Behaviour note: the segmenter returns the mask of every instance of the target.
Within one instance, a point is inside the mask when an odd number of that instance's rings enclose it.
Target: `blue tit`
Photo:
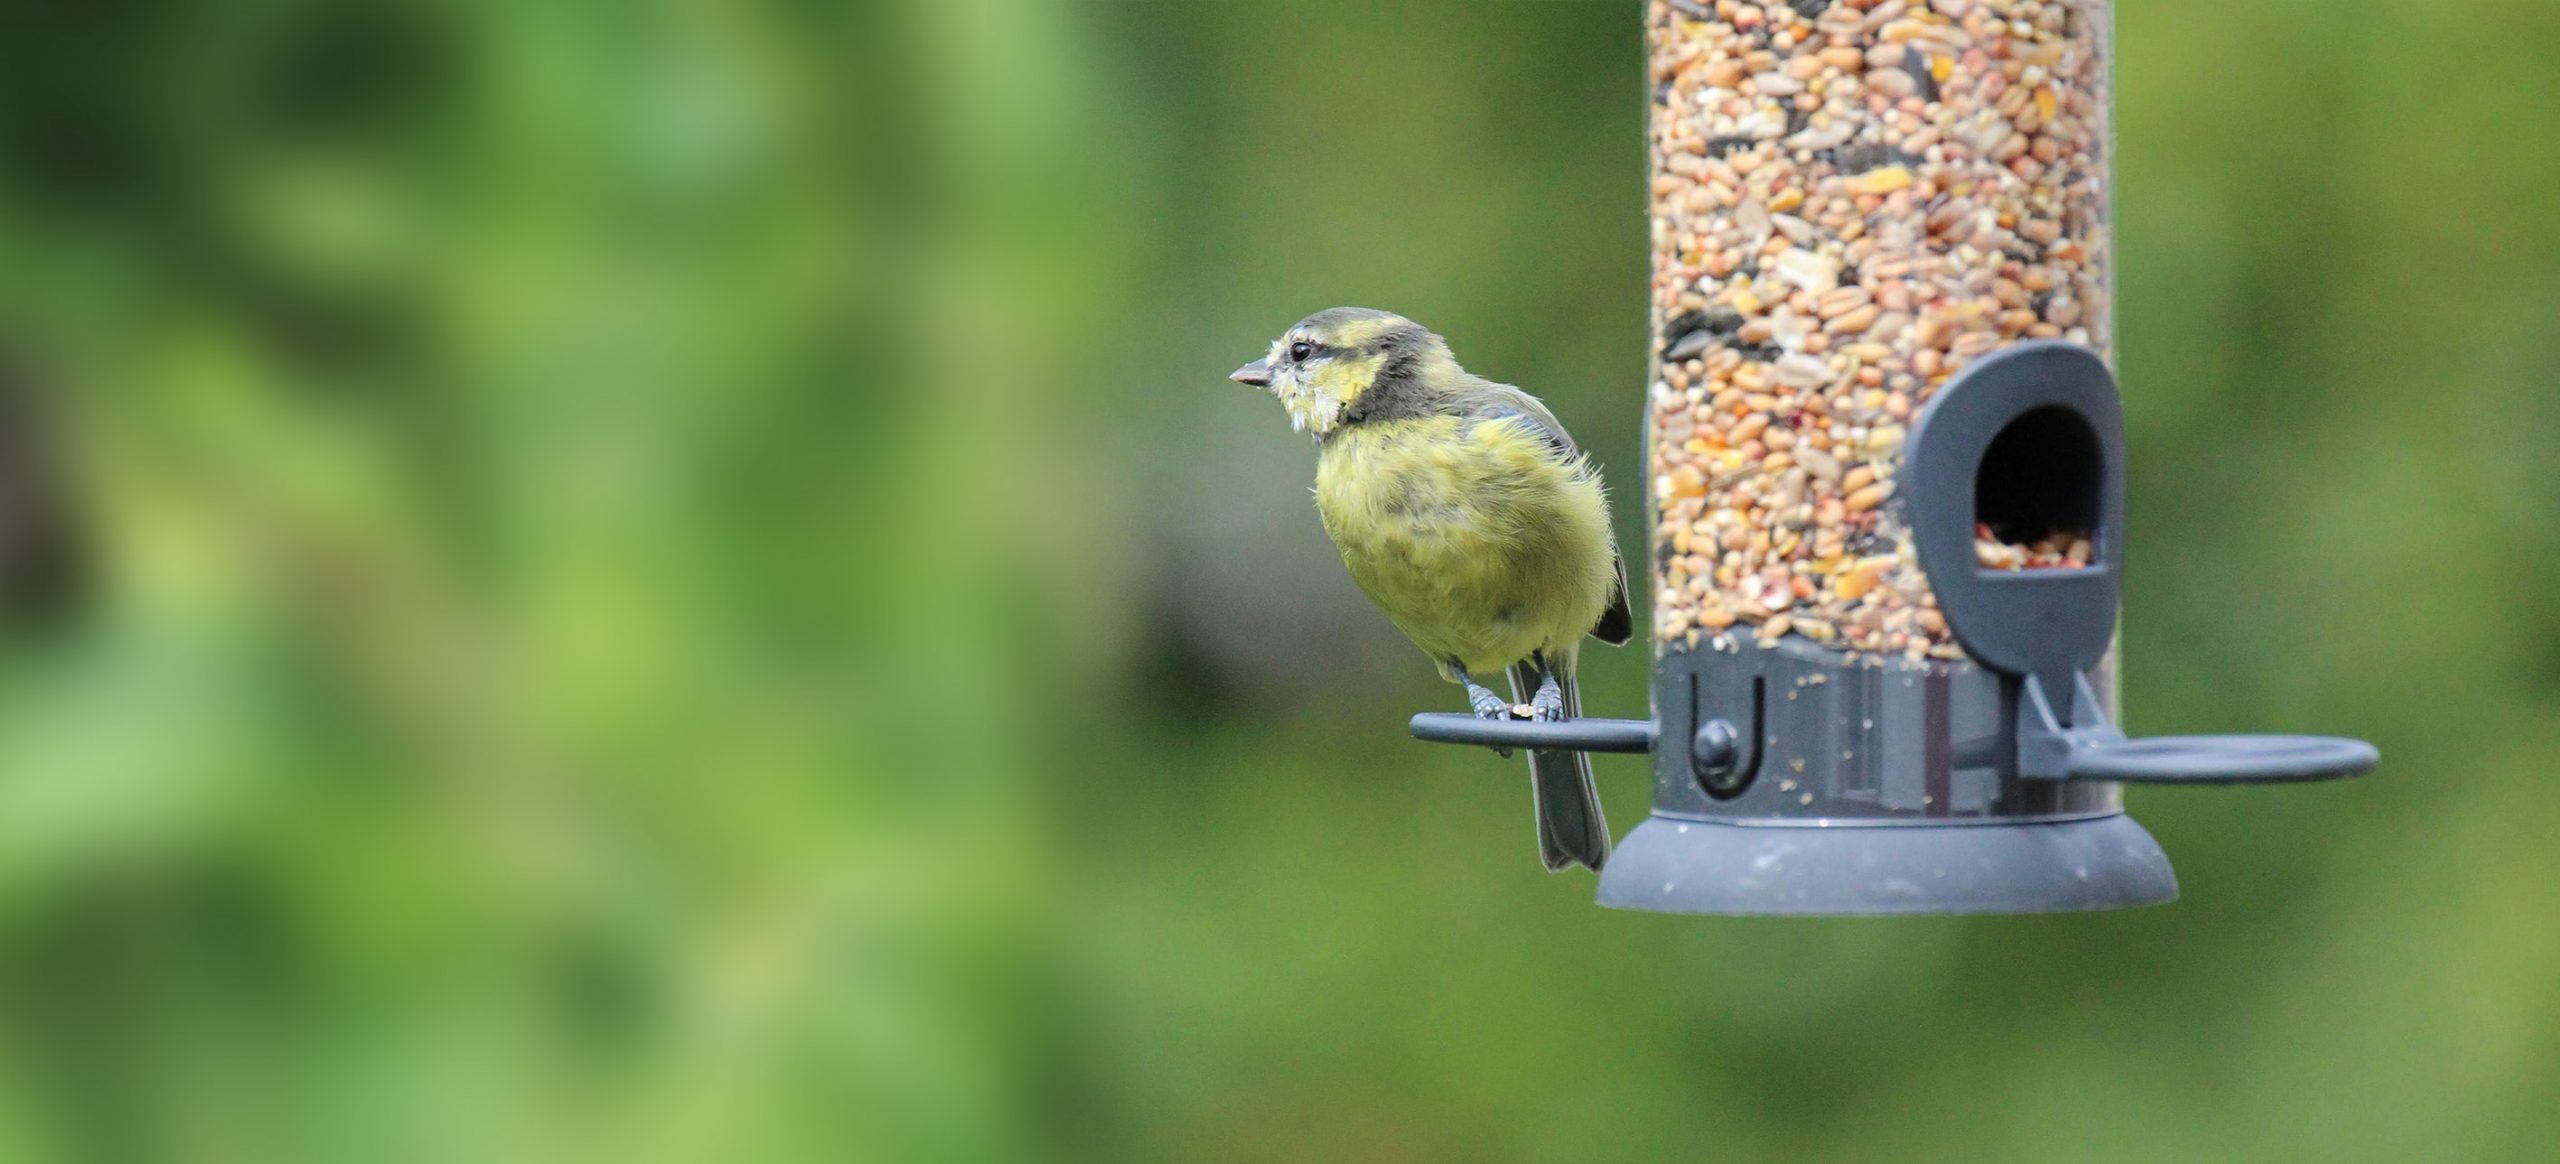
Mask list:
[[[1343,306],[1309,316],[1275,341],[1266,357],[1232,372],[1232,380],[1268,390],[1318,446],[1315,496],[1321,520],[1355,582],[1436,665],[1444,678],[1464,687],[1473,713],[1486,718],[1510,717],[1521,702],[1528,717],[1549,722],[1579,715],[1576,656],[1586,634],[1614,646],[1629,641],[1633,622],[1601,475],[1543,403],[1518,388],[1486,380],[1461,368],[1441,336],[1388,311]],[[1534,750],[1530,756],[1541,856],[1551,871],[1577,863],[1598,869],[1609,855],[1610,839],[1585,754]],[[1506,702],[1477,679],[1506,671],[1515,698]]]

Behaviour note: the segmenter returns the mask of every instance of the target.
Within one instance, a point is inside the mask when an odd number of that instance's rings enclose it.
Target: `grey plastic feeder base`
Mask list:
[[[2026,823],[1906,824],[1738,824],[1653,815],[1619,843],[1600,878],[1597,903],[1610,908],[1669,913],[1744,915],[1932,915],[2100,910],[2166,903],[2177,898],[2176,878],[2162,849],[2139,823],[2120,813],[2083,819]]]

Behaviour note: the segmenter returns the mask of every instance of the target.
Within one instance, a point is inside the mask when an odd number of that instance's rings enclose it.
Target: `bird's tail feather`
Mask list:
[[[1598,871],[1610,856],[1610,833],[1597,795],[1589,759],[1582,752],[1535,750],[1529,752],[1540,847],[1546,868],[1556,872],[1577,863]],[[1541,679],[1535,666],[1525,661],[1510,668],[1509,675],[1516,702],[1529,702]],[[1573,718],[1580,715],[1578,686],[1569,669],[1557,672],[1566,717]]]

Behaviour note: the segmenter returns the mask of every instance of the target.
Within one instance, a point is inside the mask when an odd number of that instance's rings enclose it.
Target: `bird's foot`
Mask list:
[[[1499,720],[1511,718],[1513,712],[1512,706],[1493,692],[1479,684],[1461,667],[1452,667],[1466,691],[1472,713],[1480,719]],[[1507,760],[1513,753],[1511,748],[1497,746],[1491,749]]]
[[[1559,681],[1553,673],[1545,675],[1533,696],[1530,704],[1531,718],[1539,722],[1556,722],[1566,718],[1564,699]]]

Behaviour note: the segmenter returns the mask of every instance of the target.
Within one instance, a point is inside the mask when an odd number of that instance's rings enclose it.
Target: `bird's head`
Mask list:
[[[1295,428],[1323,438],[1339,425],[1363,397],[1384,380],[1402,377],[1429,378],[1456,367],[1442,338],[1394,313],[1369,308],[1336,307],[1303,319],[1272,344],[1269,354],[1230,373],[1236,382],[1265,388],[1281,401]]]

